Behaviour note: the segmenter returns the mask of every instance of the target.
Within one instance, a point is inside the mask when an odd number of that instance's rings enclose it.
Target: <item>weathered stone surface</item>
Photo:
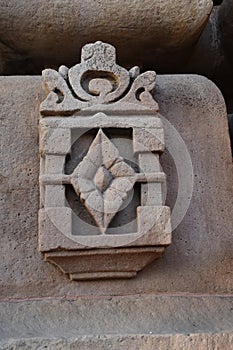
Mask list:
[[[213,5],[212,0],[193,0],[188,2],[184,0],[177,2],[165,0],[156,1],[146,0],[142,3],[137,0],[120,0],[112,2],[104,0],[100,1],[90,0],[83,1],[77,0],[70,0],[66,2],[50,0],[45,1],[29,0],[22,2],[14,0],[10,2],[1,1],[0,10],[0,24],[1,42],[5,44],[6,48],[3,52],[7,50],[16,54],[14,55],[7,52],[4,56],[6,64],[5,70],[10,69],[6,66],[12,62],[16,64],[21,60],[26,62],[30,59],[34,69],[42,69],[44,64],[48,65],[63,64],[71,65],[76,62],[78,53],[83,44],[91,41],[100,39],[119,47],[119,55],[121,62],[133,64],[143,62],[153,62],[153,55],[156,54],[161,60],[161,54],[186,47],[190,47],[196,40],[200,34],[207,20]]]
[[[135,140],[134,146],[134,150],[135,152],[139,152],[158,151],[163,152],[165,147],[164,142],[164,134],[163,129],[159,130],[151,128],[145,128],[143,129],[139,128],[135,128],[133,129],[134,135],[134,142]]]
[[[173,243],[160,260],[152,264],[134,280],[124,281],[120,280],[99,282],[67,282],[66,277],[54,266],[44,263],[40,254],[37,250],[37,215],[39,198],[38,187],[38,92],[41,82],[41,77],[0,77],[1,111],[1,197],[1,249],[2,253],[1,278],[1,298],[18,298],[55,296],[60,297],[66,296],[126,294],[139,293],[173,293],[177,292],[192,293],[233,293],[232,264],[232,162],[226,112],[223,99],[218,89],[208,80],[199,76],[158,76],[155,97],[160,105],[160,111],[174,126],[185,142],[192,160],[194,176],[194,187],[190,207],[182,222],[174,231]],[[173,208],[177,195],[177,183],[175,173],[175,166],[169,154],[175,147],[169,143],[169,129],[166,125],[165,142],[169,148],[162,158],[163,169],[167,175],[168,191],[167,203]],[[179,143],[181,153],[178,164],[182,163],[185,155],[182,150],[183,144]],[[184,181],[183,190],[187,192]],[[39,101],[43,99],[41,94]]]
[[[119,336],[115,335],[99,336],[85,336],[75,337],[68,339],[59,339],[55,340],[47,339],[28,339],[15,341],[11,340],[0,343],[1,349],[4,350],[19,350],[17,349],[29,350],[46,349],[55,350],[59,349],[66,350],[74,349],[85,350],[146,350],[153,350],[159,348],[160,350],[175,349],[196,350],[231,349],[233,340],[233,336],[231,334],[223,332],[225,333],[207,334],[190,334],[184,335],[180,334],[174,335],[147,335],[142,334],[138,335]]]
[[[155,345],[164,349],[210,349],[229,349],[232,339],[233,322],[232,297],[202,296],[137,296],[131,296],[104,298],[95,297],[89,298],[80,298],[74,301],[70,300],[57,300],[53,299],[15,302],[0,302],[1,321],[0,346],[4,348],[3,344],[21,347],[40,345],[41,347],[50,344],[64,347],[70,345],[91,349],[95,347],[102,348],[125,349],[130,345],[132,349],[153,349]]]
[[[81,336],[77,338],[69,339],[49,340],[51,339],[28,339],[16,341],[11,340],[4,343],[0,344],[2,350],[14,350],[21,349],[26,350],[43,349],[58,350],[56,349],[68,350],[77,348],[81,350],[106,350],[110,349],[115,350],[152,350],[159,348],[160,350],[175,349],[196,350],[231,349],[233,339],[232,335],[227,333],[205,334],[199,333],[201,334],[175,335],[166,335],[162,336],[156,335],[146,335],[120,336],[108,335],[110,336]]]
[[[163,206],[144,206],[136,208],[138,209],[139,232],[143,235],[146,234],[151,237],[153,241],[153,235],[157,236],[157,242],[162,244],[169,245],[171,244],[171,238],[170,231],[171,233],[170,212],[170,208]],[[150,241],[148,238],[148,244]]]

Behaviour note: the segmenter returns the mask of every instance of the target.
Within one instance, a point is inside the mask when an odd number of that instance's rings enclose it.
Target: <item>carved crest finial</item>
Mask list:
[[[150,71],[140,74],[139,67],[134,67],[129,71],[122,67],[116,64],[116,55],[115,48],[111,45],[98,41],[94,43],[85,45],[82,49],[81,63],[77,64],[69,69],[64,65],[59,68],[58,72],[52,69],[47,69],[42,72],[43,82],[48,95],[46,99],[41,105],[41,115],[61,115],[72,114],[77,111],[81,110],[85,110],[96,105],[108,105],[108,110],[117,104],[117,108],[123,111],[128,108],[130,103],[137,105],[139,110],[152,109],[158,111],[158,106],[151,93],[154,88],[156,75],[154,71]],[[124,105],[127,101],[127,106]]]
[[[108,64],[115,64],[116,60],[116,52],[115,47],[109,44],[101,42],[102,41],[96,41],[95,43],[87,44],[82,48],[81,55],[81,63],[88,61],[92,64],[94,65],[95,61],[104,66],[108,61]]]

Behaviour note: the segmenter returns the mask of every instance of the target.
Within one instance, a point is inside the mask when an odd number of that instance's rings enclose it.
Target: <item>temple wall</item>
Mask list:
[[[50,338],[43,327],[44,323],[53,328],[52,337],[59,338],[60,321],[55,321],[61,312],[73,328],[73,322],[78,322],[75,333],[67,333],[69,339],[79,335],[108,334],[121,334],[123,338],[115,339],[116,344],[122,341],[126,349],[131,347],[132,338],[123,339],[128,334],[154,333],[153,337],[138,338],[139,348],[149,349],[158,344],[172,344],[175,348],[192,341],[194,345],[186,348],[195,349],[196,340],[202,349],[212,349],[206,338],[208,333],[218,333],[217,338],[210,338],[219,345],[230,342],[230,337],[218,334],[230,331],[232,323],[229,298],[233,291],[232,268],[232,167],[230,144],[225,104],[220,92],[212,82],[200,76],[194,75],[166,75],[157,77],[156,90],[154,97],[158,101],[163,119],[167,149],[161,159],[162,165],[167,177],[167,195],[166,204],[172,208],[172,225],[178,225],[173,232],[172,243],[163,256],[141,271],[136,278],[128,280],[84,281],[71,281],[56,267],[44,261],[37,248],[39,191],[38,182],[39,169],[38,152],[38,130],[39,104],[44,97],[41,87],[41,77],[1,77],[0,91],[1,99],[1,170],[1,225],[2,231],[1,248],[3,252],[1,264],[1,302],[4,330],[9,320],[13,322],[9,337],[20,341],[30,334],[34,337]],[[102,344],[102,338],[95,340],[86,339],[81,342],[83,350],[92,344]],[[176,333],[184,334],[177,340],[178,335],[161,341],[162,334]],[[192,335],[192,340],[184,338],[186,333],[196,333],[200,335]],[[33,315],[37,315],[39,324],[39,332]],[[88,327],[88,319],[92,317],[96,319]],[[22,318],[31,326],[20,325]],[[83,321],[88,310],[93,312]],[[101,323],[104,321],[111,324],[109,328]],[[7,339],[3,330],[3,344]],[[141,316],[137,316],[139,309],[143,310]],[[19,330],[13,327],[18,322]],[[174,209],[177,200],[179,208]],[[103,343],[107,349],[108,340]],[[54,311],[47,311],[51,306]],[[183,321],[176,321],[181,317]],[[204,333],[203,338],[199,333]],[[209,323],[209,327],[203,325]]]

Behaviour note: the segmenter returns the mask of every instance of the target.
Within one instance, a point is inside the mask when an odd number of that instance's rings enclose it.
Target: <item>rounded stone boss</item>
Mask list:
[[[99,1],[91,0],[82,1],[78,0],[61,1],[49,0],[28,0],[24,1],[12,0],[8,2],[0,2],[0,39],[5,48],[3,53],[7,56],[8,60],[19,60],[23,58],[33,62],[41,68],[44,64],[48,65],[65,63],[69,65],[74,64],[77,60],[77,56],[83,44],[97,40],[102,40],[118,47],[119,60],[125,64],[134,64],[135,58],[139,64],[145,62],[145,56],[153,61],[155,54],[157,59],[174,51],[189,47],[196,42],[208,19],[213,6],[212,0],[173,1],[169,0],[146,0],[142,2],[138,0],[121,0],[113,1],[103,0]]]

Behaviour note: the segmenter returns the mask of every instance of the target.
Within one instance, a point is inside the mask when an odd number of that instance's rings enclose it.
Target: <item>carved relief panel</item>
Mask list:
[[[57,265],[74,280],[106,278],[127,278],[135,276],[142,268],[161,255],[171,240],[170,209],[164,205],[163,193],[166,179],[159,162],[159,157],[164,149],[163,127],[158,110],[158,106],[151,93],[155,85],[156,73],[151,71],[141,74],[137,66],[128,71],[115,63],[115,50],[113,46],[100,42],[83,46],[81,62],[70,69],[62,65],[58,72],[49,68],[43,71],[43,83],[48,94],[45,101],[41,103],[40,134],[40,152],[41,156],[40,177],[39,247],[46,260]]]

